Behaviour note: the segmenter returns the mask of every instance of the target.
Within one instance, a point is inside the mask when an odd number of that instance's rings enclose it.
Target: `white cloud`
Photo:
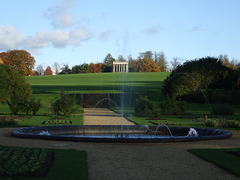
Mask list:
[[[48,8],[48,9],[44,14],[44,16],[48,18],[51,22],[54,28],[67,28],[72,26],[74,22],[74,18],[73,17],[68,11],[73,8],[75,7],[76,1],[77,0],[65,0],[59,3],[54,7]]]
[[[75,46],[79,46],[82,41],[86,41],[93,37],[93,34],[88,27],[77,28],[69,32],[68,31],[58,30],[51,32],[40,31],[38,32],[33,36],[27,36],[21,33],[16,31],[13,26],[0,26],[0,50],[7,51],[7,50],[18,49],[25,49],[31,51],[36,52],[42,49],[51,45],[56,48],[63,48],[70,45]]]
[[[87,40],[93,37],[93,33],[91,33],[90,28],[86,27],[81,27],[83,28],[77,28],[70,32],[70,39],[75,41],[76,40],[86,41]]]
[[[107,41],[109,37],[114,31],[115,30],[109,30],[102,32],[99,37],[101,39],[99,40],[106,41]]]
[[[0,50],[11,49],[17,49],[22,43],[26,38],[27,37],[23,34],[15,30],[13,26],[0,26]]]
[[[142,31],[146,34],[149,35],[158,34],[161,29],[162,31],[163,27],[159,25],[157,25],[152,27],[147,28],[144,30]]]

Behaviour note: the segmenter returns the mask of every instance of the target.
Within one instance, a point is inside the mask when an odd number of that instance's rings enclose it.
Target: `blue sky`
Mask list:
[[[108,52],[115,58],[122,54],[126,59],[131,54],[133,58],[137,58],[140,52],[144,52],[150,50],[157,53],[164,52],[170,67],[170,63],[174,57],[178,57],[180,62],[187,60],[209,56],[213,56],[217,57],[221,54],[227,54],[230,60],[233,59],[240,61],[240,0],[127,0],[19,0],[10,0],[1,2],[0,33],[0,52],[16,49],[23,49],[28,51],[36,58],[36,65],[50,66],[57,61],[60,65],[67,64],[70,66],[93,62],[102,62]]]

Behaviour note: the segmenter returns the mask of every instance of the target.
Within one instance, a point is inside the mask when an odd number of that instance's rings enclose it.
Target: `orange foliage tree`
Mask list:
[[[44,72],[44,75],[53,75],[53,74],[52,70],[50,66],[48,66]]]
[[[10,54],[5,52],[1,52],[3,53],[0,53],[0,58],[3,62],[5,65],[11,66],[12,63],[11,62],[9,58]]]
[[[143,58],[143,60],[140,56],[139,59],[137,63],[137,67],[136,67],[138,72],[160,72],[160,68],[158,67],[153,59],[149,58]]]
[[[95,64],[94,63],[90,63],[89,67],[90,71],[90,73],[95,73]]]
[[[11,67],[15,69],[21,74],[25,76],[28,75],[32,75],[32,71],[34,67],[36,61],[35,60],[33,56],[28,52],[24,50],[15,50],[7,52],[11,55],[9,55],[9,59],[11,62],[10,68]]]
[[[103,63],[99,63],[95,64],[94,63],[90,63],[89,68],[90,68],[90,72],[93,73],[101,73],[103,69]]]

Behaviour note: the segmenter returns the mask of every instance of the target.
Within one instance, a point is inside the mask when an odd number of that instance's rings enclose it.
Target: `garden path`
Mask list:
[[[0,128],[0,145],[7,146],[21,147],[42,148],[73,149],[86,151],[88,155],[89,180],[121,180],[125,179],[138,180],[144,180],[148,179],[155,180],[173,180],[177,179],[180,180],[214,180],[212,179],[221,180],[239,180],[239,178],[216,166],[199,158],[196,156],[188,152],[187,149],[202,148],[240,148],[240,131],[234,130],[236,131],[231,130],[233,137],[229,139],[189,142],[163,143],[106,143],[80,142],[60,141],[12,137],[11,132],[16,128]]]
[[[106,108],[84,108],[84,125],[134,125],[134,123],[129,121],[125,118],[120,115],[121,114],[116,114],[116,113]]]

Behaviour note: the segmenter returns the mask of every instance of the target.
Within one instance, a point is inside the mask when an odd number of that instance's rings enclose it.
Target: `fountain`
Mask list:
[[[233,135],[230,132],[223,130],[204,128],[177,127],[169,127],[165,124],[162,124],[156,127],[157,126],[142,125],[144,126],[136,125],[125,125],[77,125],[55,126],[26,127],[17,129],[12,132],[12,135],[19,137],[30,138],[49,139],[54,140],[67,141],[100,142],[141,142],[145,143],[154,142],[170,142],[191,141],[195,141],[215,139],[220,139],[229,138]],[[107,100],[115,103],[113,99],[108,98],[104,98],[98,102],[95,107],[100,103],[105,100]],[[121,100],[122,109],[121,116],[123,116],[123,105],[124,95],[122,95],[120,100]],[[128,101],[130,99],[124,98]]]
[[[170,127],[166,128],[165,126],[148,126],[147,133],[143,126],[135,125],[122,125],[124,126],[116,125],[69,125],[67,126],[50,126],[30,127],[26,127],[17,129],[12,132],[12,135],[20,137],[34,138],[67,141],[77,141],[100,142],[168,142],[191,141],[195,141],[215,139],[222,139],[229,138],[233,135],[230,132],[222,130],[205,128],[195,128],[192,130],[187,127]],[[192,135],[196,131],[199,136]],[[48,132],[46,133],[40,133],[42,132]]]

